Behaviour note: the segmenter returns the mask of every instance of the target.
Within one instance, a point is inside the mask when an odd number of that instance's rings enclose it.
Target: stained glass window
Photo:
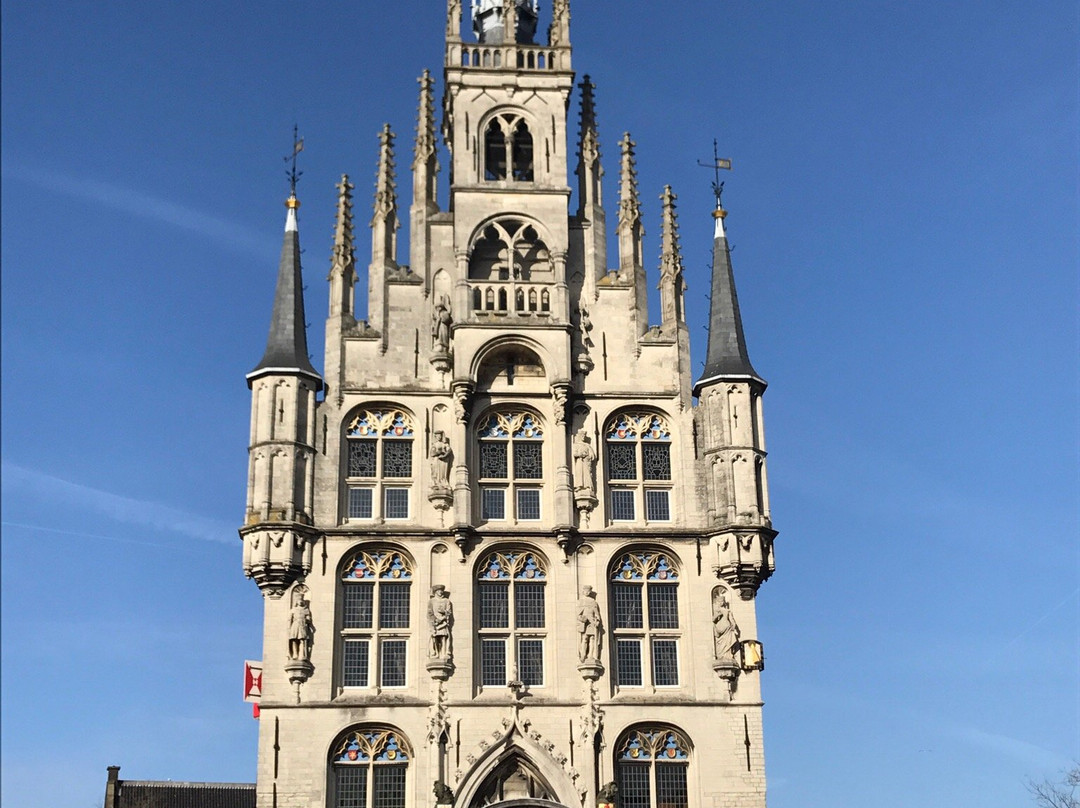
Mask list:
[[[479,675],[484,687],[506,686],[509,669],[516,668],[521,681],[532,688],[544,685],[544,652],[546,620],[546,564],[535,553],[514,550],[491,553],[477,569],[478,626],[481,654]]]
[[[689,745],[679,732],[661,728],[633,729],[622,737],[615,748],[617,780],[622,808],[688,808],[688,768],[690,760]]]
[[[351,479],[407,481],[413,476],[413,446],[414,430],[411,416],[400,410],[390,409],[374,409],[357,412],[346,422],[346,478]],[[376,481],[371,487],[348,486],[345,514],[348,519],[363,520],[381,517],[389,519],[409,519],[409,504],[408,489],[399,488],[403,493],[388,496],[385,489],[376,496],[375,491],[380,487]],[[376,513],[376,505],[382,508],[381,513]]]
[[[411,623],[411,582],[414,574],[411,560],[400,552],[388,549],[366,549],[351,556],[343,568],[341,579],[341,620],[340,675],[342,688],[367,688],[376,680],[381,687],[401,687],[406,685],[406,664],[409,630]],[[376,660],[373,651],[376,646],[379,650]]]
[[[540,488],[517,488],[516,481],[539,481],[544,479],[544,462],[543,427],[533,414],[525,412],[496,412],[482,421],[477,431],[478,444],[479,476],[481,481],[507,481],[497,488],[490,485],[481,485],[480,502],[481,518],[485,520],[503,520],[508,518],[525,521],[539,521],[542,516]],[[507,491],[514,511],[507,514]]]
[[[334,750],[331,758],[333,774],[333,808],[405,808],[408,764],[412,756],[410,749],[395,731],[361,730],[348,733]]]
[[[673,476],[671,449],[671,432],[666,418],[658,414],[643,412],[624,412],[609,420],[605,432],[605,450],[606,473],[609,486],[609,520],[614,521],[637,521],[643,514],[647,522],[671,521],[670,487]]]
[[[646,673],[650,674],[652,686],[674,687],[679,685],[678,652],[680,622],[678,590],[679,569],[667,552],[629,552],[617,557],[610,571],[610,588],[616,669],[619,687],[641,687],[648,683]]]

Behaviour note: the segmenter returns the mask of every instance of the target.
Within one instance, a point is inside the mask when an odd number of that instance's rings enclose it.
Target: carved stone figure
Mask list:
[[[428,607],[428,618],[431,640],[429,654],[431,658],[449,661],[453,655],[452,635],[453,621],[453,611],[452,604],[449,598],[450,593],[441,585],[434,585],[431,590],[431,596]]]
[[[445,353],[449,350],[451,326],[453,321],[448,299],[444,294],[436,305],[432,318],[431,332],[433,348],[437,351]]]
[[[595,495],[595,466],[597,459],[597,453],[591,442],[588,432],[583,428],[576,433],[573,443],[572,451],[575,492],[587,493],[591,496]]]
[[[454,409],[456,421],[463,424],[467,423],[469,418],[470,392],[468,386],[460,385],[453,388],[454,404]]]
[[[289,625],[289,659],[296,661],[310,661],[311,651],[315,630],[310,609],[309,601],[305,598],[302,592],[297,592],[294,596],[293,606],[290,612]]]
[[[582,587],[577,610],[577,620],[580,637],[579,644],[579,661],[583,663],[589,660],[599,660],[600,644],[603,627],[600,609],[596,599],[596,593],[590,585]]]
[[[450,444],[443,431],[435,431],[429,453],[430,470],[433,487],[444,489],[449,487],[449,473],[453,458],[453,454]]]
[[[740,630],[732,615],[725,589],[719,588],[713,594],[713,624],[714,654],[716,661],[735,664],[735,651],[740,638]]]
[[[565,387],[559,386],[552,389],[554,415],[556,424],[561,425],[566,422],[568,403],[568,392]]]
[[[593,328],[588,308],[583,304],[579,307],[579,332],[582,345],[587,347],[592,345],[590,332]]]

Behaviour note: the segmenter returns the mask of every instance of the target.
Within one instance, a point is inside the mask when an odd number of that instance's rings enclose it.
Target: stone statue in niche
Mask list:
[[[310,661],[312,644],[314,639],[315,629],[310,608],[309,601],[305,598],[306,590],[298,587],[293,594],[293,604],[290,611],[289,624],[289,659],[293,661]]]
[[[590,586],[586,585],[581,588],[581,596],[578,602],[577,613],[577,621],[580,638],[579,643],[579,661],[583,663],[590,660],[599,660],[601,635],[603,630],[602,618],[600,608],[596,600],[596,591]]]
[[[453,320],[448,297],[443,295],[439,300],[434,309],[431,328],[432,344],[435,351],[445,353],[449,351],[451,328]]]
[[[740,638],[740,630],[732,615],[731,608],[726,595],[726,590],[718,587],[713,593],[713,622],[714,656],[717,663],[725,663],[736,664],[736,651]]]
[[[434,585],[431,590],[431,596],[428,607],[428,618],[431,640],[429,658],[450,661],[453,656],[452,636],[453,620],[453,611],[452,604],[449,598],[450,594],[443,585]]]
[[[597,459],[597,453],[585,428],[581,428],[575,435],[572,447],[574,482],[575,492],[595,496],[595,466]]]
[[[440,489],[449,488],[449,473],[453,458],[453,454],[450,444],[443,431],[435,431],[429,453],[430,472],[433,488]]]

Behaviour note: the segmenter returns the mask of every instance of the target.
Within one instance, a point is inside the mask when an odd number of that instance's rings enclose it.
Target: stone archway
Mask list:
[[[554,790],[534,765],[520,753],[513,753],[508,755],[492,770],[472,798],[469,808],[485,808],[497,806],[558,806]]]

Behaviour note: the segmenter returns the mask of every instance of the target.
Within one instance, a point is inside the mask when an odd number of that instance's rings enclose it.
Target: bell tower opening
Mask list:
[[[511,41],[522,44],[533,44],[538,23],[538,0],[509,0],[516,9],[516,27],[515,36],[509,37],[506,31],[505,16],[508,3],[506,0],[473,0],[472,5],[473,29],[478,38],[479,42],[487,44],[505,44]]]

